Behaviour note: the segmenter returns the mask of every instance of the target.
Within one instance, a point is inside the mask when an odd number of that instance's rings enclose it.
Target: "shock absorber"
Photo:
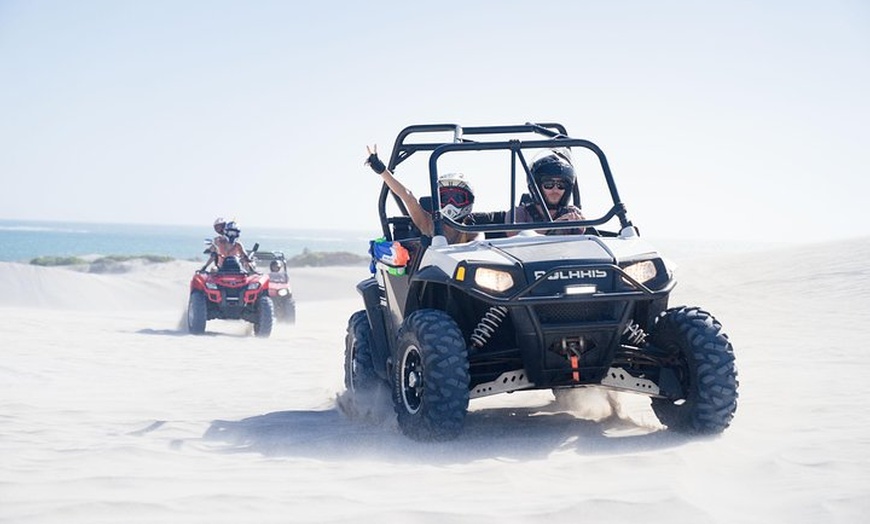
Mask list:
[[[470,337],[474,347],[478,349],[484,346],[492,336],[495,331],[507,316],[508,312],[507,307],[496,305],[490,307],[478,323]]]
[[[638,347],[644,345],[647,335],[639,325],[632,320],[630,320],[623,333],[623,341]]]

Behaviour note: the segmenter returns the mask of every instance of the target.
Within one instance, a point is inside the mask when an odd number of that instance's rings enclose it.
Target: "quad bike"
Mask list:
[[[294,325],[296,316],[296,307],[284,254],[281,252],[255,251],[252,256],[258,268],[269,268],[269,295],[273,301],[276,320]]]
[[[397,167],[415,155],[424,156],[425,186],[431,195],[420,199],[423,207],[433,210],[434,236],[425,236],[414,226],[403,203],[384,185],[377,203],[384,241],[409,252],[408,262],[398,270],[388,257],[373,256],[373,276],[357,284],[366,308],[353,314],[348,321],[345,349],[345,384],[351,397],[383,384],[389,388],[401,431],[415,440],[447,440],[460,435],[471,399],[520,390],[552,390],[556,395],[571,388],[600,387],[650,396],[652,411],[669,430],[698,434],[720,433],[729,426],[737,408],[738,382],[733,348],[719,321],[704,309],[692,306],[668,307],[669,296],[676,283],[671,266],[630,222],[603,151],[591,141],[570,137],[563,125],[550,123],[502,126],[466,127],[451,124],[419,125],[405,128],[397,138],[387,167],[398,177]],[[460,223],[439,213],[438,171],[445,158],[460,166],[463,159],[483,154],[499,157],[499,168],[476,171],[486,176],[502,176],[506,206],[497,212],[474,213]],[[570,190],[572,203],[583,210],[583,220],[516,222],[516,206],[525,200],[544,205],[529,167],[531,155],[559,148],[584,155],[585,163],[574,163],[577,176]],[[443,233],[446,225],[463,232],[477,233],[477,239],[467,243],[448,245]],[[580,186],[594,189],[593,180],[599,185],[597,206],[580,207]],[[563,234],[583,227],[583,234]],[[520,196],[517,187],[530,192]]]
[[[207,321],[214,319],[240,319],[252,323],[255,336],[266,338],[271,334],[274,318],[274,306],[269,294],[269,275],[244,271],[237,257],[227,257],[221,266],[212,271],[205,270],[208,264],[194,274],[190,282],[190,293],[187,318],[189,332],[193,334],[204,334]],[[259,246],[255,244],[253,254]]]

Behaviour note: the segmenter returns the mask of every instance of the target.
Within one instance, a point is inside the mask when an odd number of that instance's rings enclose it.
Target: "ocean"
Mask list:
[[[187,226],[90,223],[27,221],[0,219],[0,261],[26,263],[35,258],[45,256],[163,255],[186,260],[203,260],[204,239],[215,236],[210,224],[199,226]],[[378,235],[379,231],[327,230],[244,227],[240,238],[247,249],[251,249],[258,242],[262,251],[282,251],[288,258],[308,250],[314,252],[344,251],[367,256],[368,241]]]

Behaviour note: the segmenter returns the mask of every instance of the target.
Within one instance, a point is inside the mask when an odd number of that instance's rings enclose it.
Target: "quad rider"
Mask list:
[[[229,257],[237,257],[242,268],[247,272],[254,272],[254,266],[239,238],[241,231],[236,221],[224,221],[219,217],[215,222],[214,227],[215,231],[219,233],[214,239],[212,245],[208,251],[212,254],[202,270],[204,270],[213,262],[218,269],[223,267],[224,261]]]

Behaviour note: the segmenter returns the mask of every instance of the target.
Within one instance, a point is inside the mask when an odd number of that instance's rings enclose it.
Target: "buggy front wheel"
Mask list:
[[[738,383],[733,348],[721,325],[711,314],[696,307],[680,307],[667,310],[656,321],[650,337],[650,343],[669,356],[664,360],[662,372],[672,372],[682,391],[680,398],[653,398],[651,404],[656,416],[670,429],[684,433],[701,434],[720,433],[729,426],[737,407]]]
[[[393,399],[399,425],[404,434],[415,440],[434,441],[448,440],[456,437],[461,431],[468,408],[470,379],[466,342],[456,322],[445,311],[425,309],[414,312],[405,319],[398,333],[398,353],[393,368]]]

